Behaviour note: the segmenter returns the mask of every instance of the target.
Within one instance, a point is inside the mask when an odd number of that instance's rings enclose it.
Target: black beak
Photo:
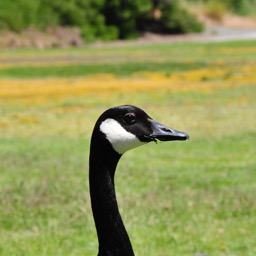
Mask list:
[[[189,139],[189,135],[187,133],[178,131],[164,125],[155,121],[150,119],[152,126],[152,128],[153,132],[148,136],[153,140],[167,141],[180,140],[185,140]]]

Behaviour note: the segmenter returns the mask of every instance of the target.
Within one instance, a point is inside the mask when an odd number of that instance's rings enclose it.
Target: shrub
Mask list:
[[[235,12],[241,15],[254,14],[255,16],[256,10],[256,0],[226,0],[228,3],[231,9]]]
[[[37,10],[39,6],[39,2],[30,0],[18,0],[14,1],[8,0],[3,0],[1,1],[0,2],[0,29],[9,29],[17,32],[27,27],[36,23],[36,18]]]
[[[217,0],[212,0],[207,3],[206,2],[205,8],[205,12],[207,16],[218,21],[222,20],[227,10],[227,6],[226,5],[223,1]]]
[[[199,32],[203,30],[203,24],[197,20],[196,16],[190,13],[185,9],[179,6],[178,1],[174,0],[164,6],[162,6],[162,13],[161,22],[164,29],[169,33],[184,33],[195,32]]]
[[[141,16],[145,13],[150,11],[151,7],[151,0],[146,0],[148,1],[142,0],[106,0],[102,11],[105,17],[107,26],[108,25],[117,27],[118,31],[118,37],[122,39],[134,38],[138,36],[138,21]]]
[[[167,0],[163,1],[157,0],[74,0],[70,1],[54,0],[0,0],[0,29],[9,29],[18,32],[31,26],[40,29],[46,29],[47,27],[62,26],[72,27],[73,26],[80,27],[83,37],[88,41],[93,41],[97,39],[110,40],[118,38],[127,39],[137,37],[141,31],[151,31],[165,33],[183,33],[202,30],[201,24],[196,21],[195,17],[180,7],[177,0]],[[159,20],[155,19],[150,13],[155,6],[160,9],[162,15]]]
[[[199,32],[203,30],[203,24],[199,22],[195,16],[187,11],[186,9],[180,6],[177,0],[173,0],[171,1],[166,1],[158,6],[156,10],[158,10],[157,15],[148,15],[145,19],[140,21],[141,29],[143,30],[150,31],[158,33],[173,34],[184,33],[195,32]]]

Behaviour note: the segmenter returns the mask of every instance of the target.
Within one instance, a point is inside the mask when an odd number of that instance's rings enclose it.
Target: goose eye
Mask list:
[[[124,119],[125,123],[130,124],[131,124],[135,123],[136,119],[135,121],[135,115],[133,113],[129,113],[125,115],[123,119]]]

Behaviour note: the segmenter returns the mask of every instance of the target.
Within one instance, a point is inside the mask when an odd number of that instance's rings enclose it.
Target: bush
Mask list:
[[[151,1],[149,0],[146,1],[144,0],[106,0],[102,11],[104,15],[106,20],[106,24],[117,27],[118,31],[118,37],[122,39],[126,39],[133,38],[138,36],[138,21],[141,16],[145,13],[150,11],[151,7]]]
[[[193,2],[197,2],[202,3],[202,2],[207,5],[210,2],[215,3],[213,2],[221,3],[228,8],[226,9],[237,14],[242,15],[254,14],[255,16],[256,10],[256,0],[221,0],[223,1],[217,0],[187,0],[185,1]]]
[[[229,6],[234,12],[239,14],[241,15],[254,14],[255,16],[256,10],[256,0],[226,0]]]
[[[9,29],[17,32],[27,27],[36,23],[37,17],[37,10],[39,6],[39,2],[30,0],[18,0],[14,1],[8,0],[3,0],[1,1],[0,2],[0,29]]]
[[[184,9],[180,8],[177,0],[168,1],[152,0],[74,0],[70,1],[56,0],[0,0],[0,29],[9,29],[18,32],[31,26],[40,29],[45,29],[49,27],[60,26],[71,27],[73,26],[80,27],[82,34],[86,41],[93,41],[97,39],[110,40],[119,38],[124,39],[134,38],[138,36],[140,32],[147,31],[151,31],[165,33],[183,33],[195,31],[199,31],[203,28],[190,13]],[[163,16],[158,20],[152,17],[151,13],[154,8],[158,8]]]
[[[170,1],[166,1],[158,6],[153,14],[147,16],[144,20],[142,19],[140,23],[141,30],[155,32],[155,33],[172,34],[176,34],[194,32],[199,32],[203,30],[203,24],[198,21],[196,17],[185,9],[180,6],[177,0]]]
[[[223,1],[219,0],[212,0],[207,3],[206,4],[205,8],[205,12],[207,16],[218,21],[222,20],[227,10],[226,4]]]
[[[161,6],[162,14],[161,20],[160,21],[165,32],[168,33],[182,33],[197,32],[201,32],[203,29],[203,24],[197,20],[196,16],[190,13],[185,9],[179,6],[178,1],[174,0],[173,0],[169,3]]]

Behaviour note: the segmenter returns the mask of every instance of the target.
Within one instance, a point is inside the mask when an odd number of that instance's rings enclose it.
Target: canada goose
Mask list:
[[[89,178],[91,202],[93,215],[97,232],[99,247],[98,256],[130,256],[134,255],[133,249],[119,212],[115,192],[114,177],[117,164],[120,158],[126,151],[149,142],[158,140],[162,141],[181,140],[186,140],[190,137],[186,133],[177,131],[155,121],[139,108],[131,105],[124,105],[111,108],[107,110],[100,116],[95,125],[91,139],[89,163]]]

